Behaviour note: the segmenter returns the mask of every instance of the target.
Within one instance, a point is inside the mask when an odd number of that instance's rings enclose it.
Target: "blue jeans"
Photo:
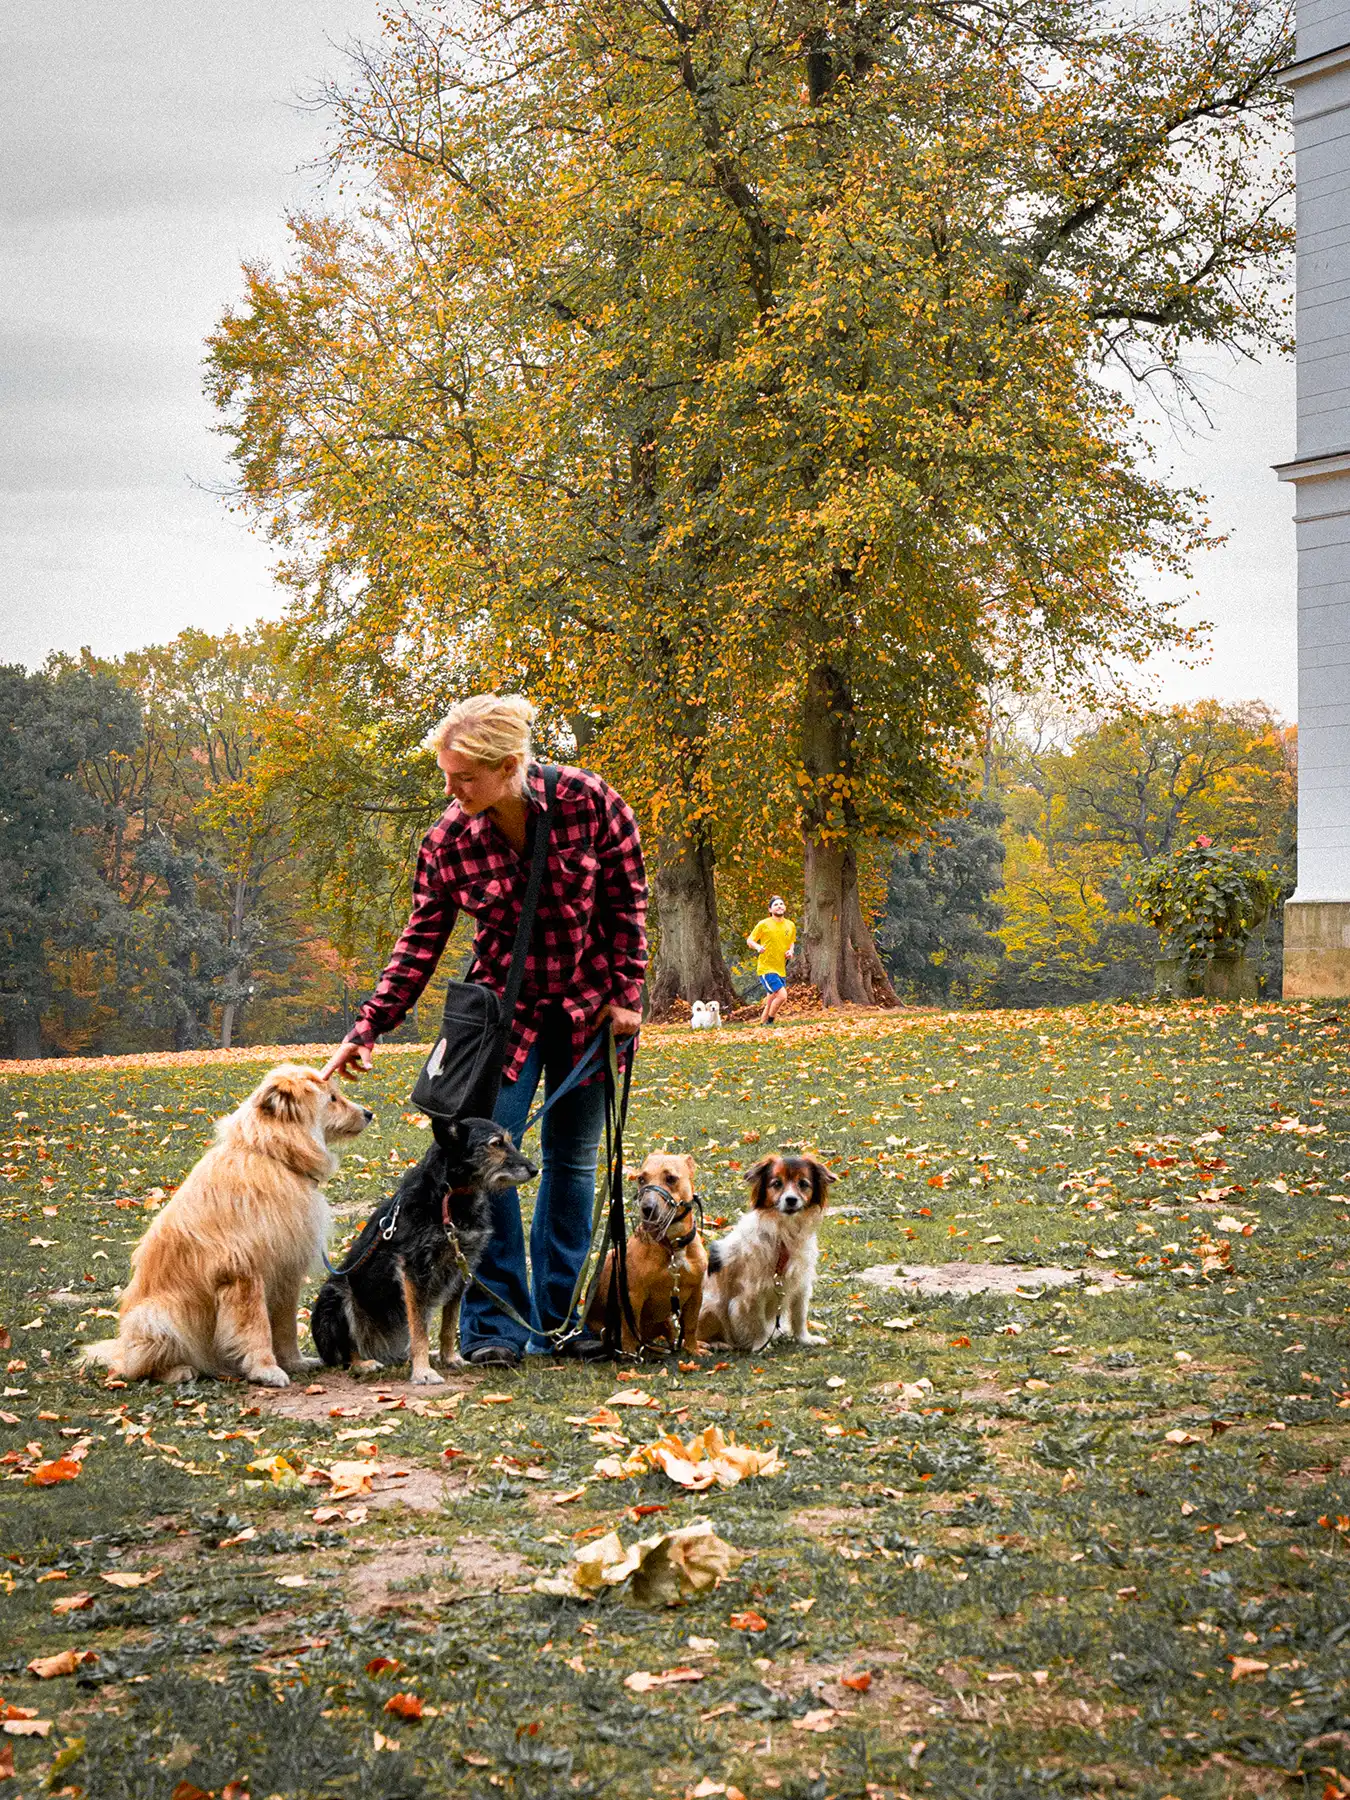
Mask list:
[[[514,1188],[494,1194],[492,1202],[493,1233],[477,1272],[478,1278],[541,1331],[563,1325],[574,1286],[590,1245],[598,1149],[604,1123],[605,1081],[599,1078],[584,1082],[561,1099],[542,1121],[542,1164],[531,1229],[527,1275],[524,1233],[518,1193]],[[556,1013],[548,1014],[516,1082],[503,1082],[493,1117],[519,1141],[542,1075],[547,1096],[564,1080],[572,1065],[570,1034]],[[547,1341],[530,1337],[476,1286],[467,1291],[461,1307],[460,1346],[464,1356],[487,1343],[505,1344],[519,1352],[549,1349]]]

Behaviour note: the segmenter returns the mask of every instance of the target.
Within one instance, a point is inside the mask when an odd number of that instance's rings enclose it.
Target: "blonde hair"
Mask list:
[[[490,767],[498,767],[512,756],[519,759],[521,785],[532,754],[531,729],[537,711],[524,696],[487,693],[468,697],[451,708],[424,740],[423,747],[436,756],[449,747]]]

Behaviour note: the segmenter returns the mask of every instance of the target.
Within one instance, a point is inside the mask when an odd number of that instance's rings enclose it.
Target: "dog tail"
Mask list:
[[[337,1367],[348,1366],[357,1354],[342,1284],[330,1279],[321,1288],[311,1312],[310,1329],[317,1351],[325,1364]]]
[[[79,1359],[82,1366],[100,1363],[117,1376],[130,1380],[153,1378],[177,1380],[187,1378],[205,1365],[200,1347],[190,1343],[172,1315],[159,1306],[144,1304],[133,1307],[123,1318],[118,1338],[94,1342],[84,1348]]]

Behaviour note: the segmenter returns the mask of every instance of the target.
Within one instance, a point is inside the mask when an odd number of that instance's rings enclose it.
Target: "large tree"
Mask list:
[[[214,337],[211,380],[233,437],[246,496],[290,549],[299,628],[341,668],[433,654],[536,691],[633,797],[651,828],[662,948],[657,994],[719,992],[714,863],[719,847],[762,824],[765,789],[800,822],[806,884],[803,955],[828,1002],[890,996],[857,888],[860,845],[917,830],[946,804],[946,779],[993,671],[1014,682],[1051,661],[1066,680],[1112,653],[1142,655],[1172,628],[1130,585],[1132,558],[1176,564],[1192,541],[1186,502],[1150,479],[1105,358],[1181,373],[1193,341],[1247,343],[1277,334],[1282,172],[1263,155],[1289,35],[1285,8],[1241,1],[1132,25],[1070,0],[1018,6],[696,4],[490,0],[470,17],[401,11],[337,92],[334,164],[367,184],[354,216],[296,221],[296,258],[281,275],[251,269],[246,304]]]
[[[76,777],[84,759],[132,754],[141,733],[135,702],[110,679],[77,670],[29,672],[11,664],[0,668],[0,1013],[0,1025],[17,1057],[37,1057],[45,1049],[44,1016],[59,985],[61,961],[106,946],[120,926],[118,898],[98,876],[98,842],[112,822],[112,810],[87,794]]]

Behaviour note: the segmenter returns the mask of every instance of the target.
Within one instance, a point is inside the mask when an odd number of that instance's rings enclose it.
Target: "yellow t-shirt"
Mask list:
[[[792,921],[770,915],[755,925],[750,937],[759,946],[756,974],[774,973],[786,979],[786,961],[788,952],[795,946],[796,928]]]

